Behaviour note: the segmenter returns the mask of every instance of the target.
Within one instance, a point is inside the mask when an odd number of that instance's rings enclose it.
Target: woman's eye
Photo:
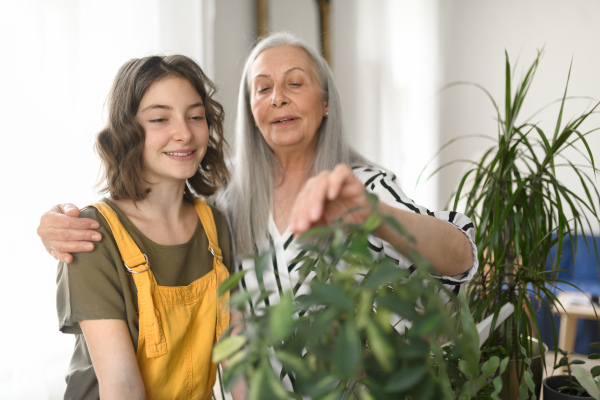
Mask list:
[[[259,87],[257,90],[258,93],[263,93],[269,90],[271,88],[267,87]]]
[[[203,116],[194,116],[189,118],[193,119],[191,120],[200,121],[205,119],[205,117]]]
[[[166,121],[166,119],[164,118],[158,118],[150,120],[151,123],[160,123]]]

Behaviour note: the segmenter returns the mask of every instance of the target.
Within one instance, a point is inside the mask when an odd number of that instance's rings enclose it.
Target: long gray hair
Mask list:
[[[311,46],[289,33],[280,32],[271,34],[258,42],[247,58],[242,75],[239,90],[235,136],[235,157],[232,163],[234,172],[225,194],[229,214],[231,221],[238,256],[243,256],[268,246],[268,223],[273,204],[274,181],[277,172],[283,172],[271,149],[254,123],[250,102],[251,90],[251,69],[256,58],[266,49],[287,45],[302,48],[310,57],[314,66],[314,70],[320,84],[323,96],[328,102],[328,116],[324,118],[319,128],[317,146],[311,167],[306,175],[311,176],[325,170],[329,170],[339,163],[354,164],[366,161],[349,147],[343,135],[341,106],[337,89],[331,71],[324,58]]]

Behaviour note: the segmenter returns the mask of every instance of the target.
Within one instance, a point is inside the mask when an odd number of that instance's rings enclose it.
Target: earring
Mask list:
[[[328,117],[328,111],[326,111],[325,116]]]

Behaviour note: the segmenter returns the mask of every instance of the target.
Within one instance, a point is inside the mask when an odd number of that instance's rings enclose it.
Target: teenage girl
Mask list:
[[[223,154],[223,108],[212,97],[216,88],[193,60],[181,55],[149,57],[127,61],[117,73],[108,100],[108,123],[98,135],[95,147],[102,161],[105,198],[84,210],[81,215],[98,220],[103,239],[93,252],[77,254],[71,264],[59,263],[57,280],[57,307],[61,332],[77,334],[75,348],[68,372],[65,398],[72,399],[210,399],[217,368],[211,361],[211,349],[229,323],[226,296],[217,298],[217,287],[226,278],[232,261],[228,226],[225,217],[207,205],[202,197],[213,194],[228,176]]]

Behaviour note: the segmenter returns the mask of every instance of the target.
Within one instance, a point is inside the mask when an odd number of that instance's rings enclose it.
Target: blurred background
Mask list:
[[[318,0],[0,0],[0,129],[3,151],[0,160],[0,213],[1,235],[0,341],[4,348],[0,357],[0,399],[62,399],[64,377],[75,339],[57,331],[54,290],[56,262],[45,252],[35,232],[42,213],[57,203],[70,202],[83,206],[99,197],[94,189],[100,166],[92,147],[95,136],[104,123],[106,97],[116,71],[127,59],[154,54],[182,53],[196,59],[219,86],[218,98],[226,109],[226,133],[231,142],[240,72],[246,55],[257,37],[260,19],[270,31],[288,30],[319,46],[324,33],[330,43],[330,61],[343,100],[345,129],[352,145],[370,159],[396,172],[404,191],[419,204],[442,210],[455,184],[461,166],[455,166],[428,180],[416,181],[426,165],[429,172],[452,159],[468,159],[478,156],[490,143],[482,141],[459,142],[435,158],[442,143],[464,134],[497,134],[495,109],[483,93],[467,86],[440,91],[448,83],[459,80],[481,83],[502,105],[506,51],[512,63],[517,63],[515,78],[519,79],[543,47],[545,52],[522,114],[528,116],[564,94],[568,71],[572,68],[568,95],[600,98],[600,2],[593,0],[328,0],[327,32],[321,32]],[[557,104],[534,117],[542,127],[556,123]],[[567,116],[585,110],[590,100],[573,100],[566,108]],[[600,158],[600,131],[588,138],[597,162]]]

